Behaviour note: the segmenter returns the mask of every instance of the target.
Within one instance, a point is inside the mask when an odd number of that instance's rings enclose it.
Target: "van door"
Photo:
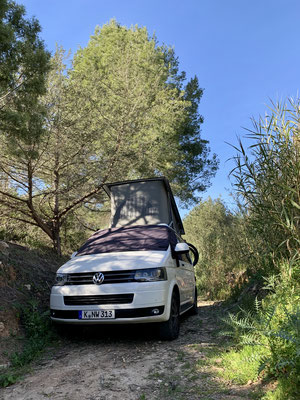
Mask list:
[[[193,304],[194,300],[195,277],[194,272],[194,268],[191,261],[190,257],[184,254],[178,256],[179,258],[178,263],[179,261],[179,266],[177,269],[177,277],[180,281],[181,291],[180,296],[181,294],[181,312],[183,312],[187,309]]]

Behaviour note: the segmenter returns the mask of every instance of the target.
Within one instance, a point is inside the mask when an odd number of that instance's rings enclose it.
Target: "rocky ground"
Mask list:
[[[160,342],[148,326],[90,328],[71,332],[63,337],[61,342],[34,365],[32,371],[20,382],[6,388],[0,389],[0,400],[42,400],[46,399],[61,400],[157,400],[163,399],[170,400],[182,399],[233,400],[257,398],[255,394],[257,387],[250,384],[243,387],[230,384],[219,377],[218,372],[221,368],[221,361],[217,356],[225,347],[217,333],[219,307],[211,302],[199,302],[199,315],[182,319],[180,338],[171,342]]]

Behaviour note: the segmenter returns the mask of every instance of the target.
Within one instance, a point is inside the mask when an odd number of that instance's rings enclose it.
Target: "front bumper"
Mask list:
[[[115,310],[115,319],[87,320],[78,320],[79,310],[59,310],[51,309],[50,312],[51,319],[55,322],[79,324],[98,324],[133,323],[156,322],[160,321],[161,317],[164,313],[165,308],[164,306],[152,307],[132,309],[123,309]]]
[[[91,285],[55,286],[52,289],[50,303],[51,318],[54,322],[70,324],[119,324],[142,323],[167,321],[169,314],[168,305],[168,289],[169,285],[166,280],[161,282],[139,283],[130,283],[126,284],[126,290],[124,284],[109,284],[101,286]],[[99,297],[116,297],[122,295],[123,298],[133,293],[133,299],[128,303],[120,304],[116,303],[112,304],[86,304],[66,305],[66,298],[70,298],[69,296],[84,298],[85,296],[90,298]],[[115,319],[79,319],[79,311],[85,310],[115,310]]]

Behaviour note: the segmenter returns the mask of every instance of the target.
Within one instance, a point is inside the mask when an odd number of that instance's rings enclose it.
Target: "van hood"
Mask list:
[[[168,251],[146,251],[124,252],[115,252],[100,254],[77,256],[73,258],[59,268],[57,272],[60,273],[69,273],[67,274],[76,273],[89,272],[131,270],[161,267],[165,265],[168,257],[170,257],[170,252],[168,248]]]

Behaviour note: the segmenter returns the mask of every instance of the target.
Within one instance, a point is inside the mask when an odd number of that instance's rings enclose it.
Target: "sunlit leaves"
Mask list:
[[[300,159],[299,124],[300,118],[299,101],[290,99],[285,103],[272,103],[268,113],[265,117],[260,117],[257,121],[253,120],[253,129],[248,131],[247,138],[253,142],[246,151],[241,140],[239,142],[239,146],[234,148],[239,152],[234,158],[235,167],[231,173],[233,180],[234,189],[247,209],[253,223],[253,228],[262,235],[265,241],[268,251],[285,253],[292,257],[298,254],[300,240],[299,220],[300,198]]]

